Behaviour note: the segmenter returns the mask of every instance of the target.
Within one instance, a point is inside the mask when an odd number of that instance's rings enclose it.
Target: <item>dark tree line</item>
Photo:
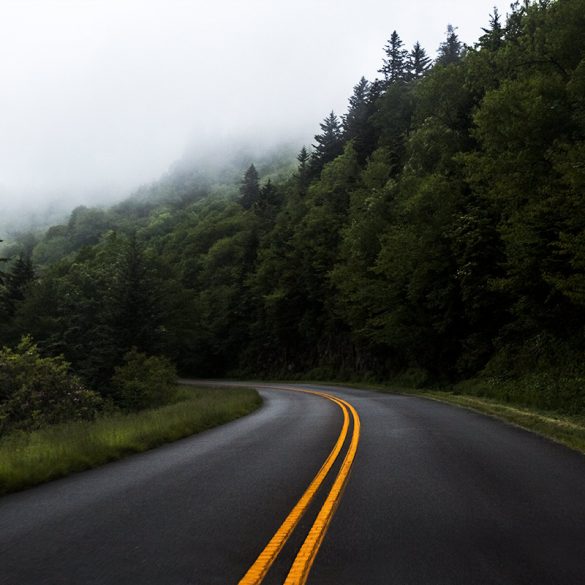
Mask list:
[[[13,343],[29,332],[46,352],[64,353],[87,382],[102,388],[131,345],[146,353],[165,353],[186,373],[200,375],[236,374],[338,378],[386,379],[397,376],[416,382],[452,383],[474,378],[478,391],[539,406],[581,411],[585,405],[583,352],[585,340],[585,0],[542,1],[514,3],[505,20],[495,11],[476,46],[464,47],[451,25],[433,63],[418,42],[409,52],[395,31],[385,47],[379,80],[359,79],[342,117],[332,112],[322,121],[312,149],[301,149],[291,178],[268,181],[251,164],[233,196],[186,200],[178,206],[160,202],[141,211],[118,209],[115,223],[106,212],[77,211],[67,226],[54,226],[35,248],[33,258],[40,262],[33,272],[24,256],[5,265],[2,342]]]

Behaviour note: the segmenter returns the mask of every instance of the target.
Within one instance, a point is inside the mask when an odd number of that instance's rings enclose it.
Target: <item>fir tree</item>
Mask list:
[[[240,189],[240,197],[239,201],[244,209],[250,209],[258,200],[260,195],[259,176],[255,166],[251,163],[244,176]]]
[[[458,36],[456,33],[456,28],[449,24],[447,28],[447,34],[446,39],[439,47],[436,63],[440,65],[449,65],[458,62],[462,56],[463,45],[460,41]]]
[[[5,304],[7,309],[8,314],[12,315],[16,308],[16,304],[24,299],[27,286],[34,280],[34,271],[32,261],[29,256],[20,255],[12,267],[10,271],[6,276]]]
[[[259,196],[253,207],[254,210],[261,215],[268,216],[274,215],[279,204],[278,192],[270,178],[260,189]]]
[[[344,141],[352,140],[360,162],[364,162],[376,147],[378,134],[372,122],[372,117],[376,110],[376,102],[382,91],[381,83],[378,79],[372,84],[364,76],[354,87],[353,93],[349,100],[348,113],[343,117]]]
[[[480,37],[479,42],[480,47],[485,48],[491,51],[496,51],[503,45],[504,31],[502,26],[498,9],[494,7],[493,15],[490,15],[489,28],[482,28],[485,34]]]
[[[109,288],[106,292],[104,318],[105,324],[113,336],[110,344],[118,349],[118,357],[135,347],[148,353],[157,353],[161,348],[161,322],[162,318],[161,293],[150,263],[145,256],[143,247],[137,240],[136,235],[132,234],[127,241],[121,241],[116,256],[113,260],[113,270]]]
[[[370,84],[366,78],[362,77],[358,83],[354,87],[353,94],[349,99],[349,104],[348,113],[343,116],[343,120],[344,136],[345,140],[350,140],[356,137],[365,124],[369,114],[368,101]]]
[[[391,36],[384,48],[386,56],[383,61],[383,65],[379,72],[383,74],[384,78],[387,83],[394,83],[405,79],[407,70],[407,64],[408,52],[403,47],[403,43],[398,34],[397,31],[393,31]]]
[[[310,158],[310,156],[305,146],[303,146],[300,151],[296,158],[299,163],[299,164],[298,168],[299,172],[303,171],[306,167]]]
[[[314,137],[317,144],[313,145],[314,149],[311,158],[311,170],[313,175],[318,175],[322,169],[324,165],[333,160],[343,152],[343,137],[341,124],[336,114],[332,111],[320,125],[322,132]]]
[[[298,164],[297,173],[298,186],[300,194],[305,195],[310,181],[310,156],[305,146],[303,146],[297,157]]]
[[[368,95],[368,104],[372,110],[375,110],[378,98],[382,95],[384,86],[384,82],[377,78],[370,84]]]
[[[409,79],[418,79],[423,76],[430,66],[431,62],[431,58],[426,53],[425,49],[421,47],[420,43],[417,41],[410,53],[408,57],[408,61],[407,66]]]

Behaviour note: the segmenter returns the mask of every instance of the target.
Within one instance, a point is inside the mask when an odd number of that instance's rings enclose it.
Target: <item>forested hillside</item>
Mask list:
[[[585,406],[585,0],[515,2],[506,18],[493,13],[475,47],[464,47],[451,26],[434,62],[419,44],[408,49],[395,31],[384,49],[379,80],[358,80],[345,113],[324,118],[312,149],[301,149],[296,168],[287,178],[266,179],[268,174],[286,170],[286,160],[266,170],[252,163],[236,187],[219,189],[192,184],[145,193],[109,210],[77,208],[67,224],[52,227],[40,241],[23,240],[3,265],[0,344],[15,346],[23,335],[30,335],[45,355],[64,355],[88,386],[107,396],[115,368],[132,346],[149,355],[166,355],[185,374],[201,376],[239,375],[381,380],[396,378],[418,384],[451,384],[476,378],[463,388],[529,404],[580,412]]]

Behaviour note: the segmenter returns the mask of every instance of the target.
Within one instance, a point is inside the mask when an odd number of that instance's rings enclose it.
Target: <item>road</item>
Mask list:
[[[330,517],[308,577],[309,584],[362,585],[580,585],[585,582],[585,457],[537,436],[476,413],[421,398],[338,388],[296,385],[342,398],[356,409],[362,426],[357,437],[355,416],[328,398],[296,391],[258,387],[266,403],[256,413],[226,425],[158,449],[0,499],[0,583],[8,585],[206,585],[239,583],[310,486],[341,435],[346,415],[348,421],[342,449],[305,512],[269,568],[263,584],[283,583],[318,514],[322,514],[338,476],[339,499],[330,506]],[[358,446],[354,459],[345,464],[353,441]]]

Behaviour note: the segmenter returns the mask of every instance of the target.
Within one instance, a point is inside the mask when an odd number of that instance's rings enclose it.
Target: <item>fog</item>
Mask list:
[[[310,143],[321,119],[332,109],[343,114],[351,89],[361,76],[375,78],[383,56],[382,47],[395,28],[409,48],[417,39],[433,56],[450,22],[457,27],[462,42],[475,43],[495,4],[504,15],[509,2],[489,0],[410,0],[293,0],[0,0],[0,200],[0,221],[63,206],[110,203],[141,184],[157,178],[186,152],[227,152],[235,143],[266,147],[285,142],[296,144]]]

